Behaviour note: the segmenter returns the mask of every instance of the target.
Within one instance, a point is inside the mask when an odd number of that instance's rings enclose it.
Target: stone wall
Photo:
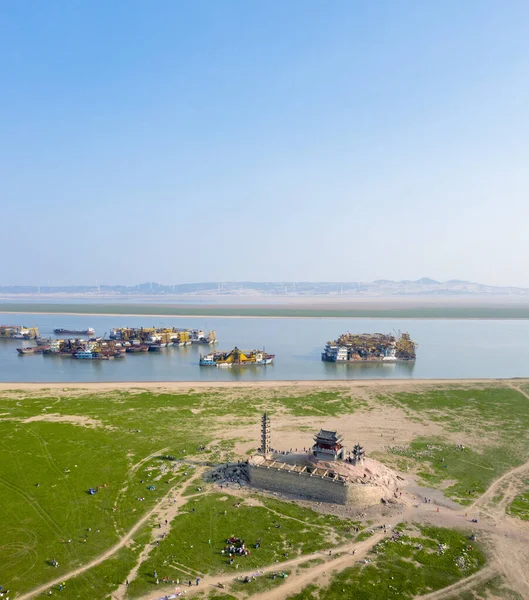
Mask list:
[[[342,504],[346,504],[348,487],[344,482],[336,482],[329,479],[311,475],[307,473],[297,473],[254,465],[249,465],[250,482],[253,486],[273,491],[305,497],[312,500]]]
[[[327,477],[311,475],[306,472],[301,473],[252,464],[248,466],[250,484],[256,487],[272,491],[303,497],[312,500],[340,504],[352,504],[353,506],[364,507],[380,503],[382,495],[382,491],[378,486],[370,484],[351,484],[347,482],[333,480]]]

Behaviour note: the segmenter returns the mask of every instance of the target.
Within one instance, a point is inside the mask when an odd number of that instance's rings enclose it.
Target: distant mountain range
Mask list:
[[[80,286],[0,286],[0,294],[7,295],[66,295],[70,294],[81,295],[104,295],[108,296],[123,295],[129,296],[142,295],[203,295],[230,296],[239,295],[308,296],[347,295],[358,296],[409,296],[426,295],[430,296],[529,295],[529,288],[493,286],[458,280],[440,282],[426,277],[414,281],[408,280],[403,281],[379,280],[372,282],[213,282],[186,284],[164,285],[152,282],[132,286],[110,285]]]

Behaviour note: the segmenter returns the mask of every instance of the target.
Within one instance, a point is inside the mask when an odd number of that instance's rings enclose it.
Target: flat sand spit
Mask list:
[[[190,381],[148,382],[56,382],[0,382],[0,391],[27,390],[60,390],[64,392],[82,389],[90,391],[107,391],[140,389],[162,391],[208,389],[257,389],[280,388],[303,389],[353,389],[363,388],[382,389],[389,388],[400,391],[417,391],[417,388],[432,388],[477,385],[483,385],[489,387],[494,384],[503,385],[524,385],[529,384],[529,379],[514,378],[510,379],[379,379],[345,380],[276,380],[241,382]]]

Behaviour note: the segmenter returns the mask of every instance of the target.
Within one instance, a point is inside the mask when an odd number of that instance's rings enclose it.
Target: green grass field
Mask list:
[[[379,397],[379,401],[404,409],[410,419],[441,424],[448,433],[453,434],[452,442],[445,437],[416,438],[407,448],[395,448],[387,455],[379,458],[402,468],[410,467],[419,472],[424,484],[430,487],[443,487],[446,495],[463,504],[469,504],[486,490],[494,480],[510,469],[520,465],[529,460],[529,401],[522,393],[507,387],[498,387],[428,391],[420,394],[398,393],[391,396]],[[464,449],[458,449],[458,443],[464,443]],[[443,482],[455,482],[445,486]]]
[[[439,424],[446,432],[445,438],[414,438],[406,448],[380,456],[390,464],[400,461],[412,471],[418,471],[429,487],[449,487],[443,492],[465,503],[481,494],[498,476],[529,459],[529,415],[527,398],[506,384],[476,385],[469,389],[459,387],[414,393],[378,394],[369,399],[355,397],[354,392],[331,387],[323,391],[244,389],[166,394],[136,390],[94,394],[79,390],[43,389],[39,392],[3,392],[0,397],[0,576],[0,584],[22,593],[81,566],[110,549],[172,489],[186,490],[188,506],[196,511],[182,510],[175,519],[173,529],[140,567],[138,578],[130,586],[134,597],[152,589],[152,569],[167,567],[174,576],[184,578],[189,569],[205,573],[230,573],[220,550],[229,535],[243,536],[250,544],[261,538],[263,546],[244,559],[248,568],[272,564],[286,553],[293,557],[352,540],[342,520],[271,498],[256,497],[254,508],[246,504],[236,510],[228,493],[197,495],[194,471],[180,461],[191,459],[200,464],[216,464],[235,457],[235,437],[220,440],[217,436],[233,423],[246,427],[255,426],[257,446],[258,420],[262,409],[302,418],[300,428],[310,434],[315,416],[338,417],[342,414],[390,406],[402,409],[411,423],[418,421]],[[131,543],[97,566],[68,581],[63,598],[105,598],[121,584],[150,537],[153,522],[147,521],[131,538]],[[458,436],[473,435],[463,451],[456,449]],[[338,586],[359,578],[356,567]],[[175,464],[163,458],[168,453],[176,457]],[[90,487],[99,488],[96,495],[87,494]],[[60,563],[56,569],[49,564],[53,558]],[[186,566],[181,572],[175,562]],[[199,452],[202,443],[209,449]]]
[[[191,499],[174,520],[171,533],[152,550],[148,560],[143,563],[138,578],[131,584],[129,592],[133,597],[152,591],[155,581],[154,572],[161,579],[167,576],[171,579],[187,580],[214,574],[231,573],[236,577],[239,567],[242,571],[259,569],[271,564],[341,544],[351,540],[352,536],[346,530],[352,523],[330,516],[325,516],[294,504],[266,498],[257,506],[258,499],[244,501],[238,508],[239,498],[220,491]],[[243,539],[250,550],[250,555],[236,558],[234,564],[230,565],[228,555],[222,553],[226,545],[226,540],[233,536]],[[259,540],[260,548],[254,548]]]
[[[344,570],[333,578],[329,586],[319,589],[312,585],[296,595],[290,596],[289,600],[342,600],[346,598],[354,598],[358,600],[384,600],[388,598],[411,599],[418,595],[441,589],[479,570],[485,564],[485,556],[479,548],[470,546],[467,536],[461,532],[434,527],[421,527],[410,536],[410,529],[396,541],[386,540],[377,544],[370,555],[368,564],[360,564]]]
[[[529,480],[524,480],[523,483],[525,487],[522,493],[517,495],[513,500],[507,509],[507,513],[518,518],[522,520],[529,521]]]

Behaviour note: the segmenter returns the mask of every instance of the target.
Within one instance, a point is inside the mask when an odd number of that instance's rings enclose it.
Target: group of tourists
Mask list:
[[[250,556],[250,550],[246,546],[245,541],[237,537],[231,537],[226,540],[226,545],[223,550],[220,551],[222,555],[228,554],[229,558],[229,563],[231,566],[234,562],[234,556]],[[260,546],[259,541],[256,547]]]

